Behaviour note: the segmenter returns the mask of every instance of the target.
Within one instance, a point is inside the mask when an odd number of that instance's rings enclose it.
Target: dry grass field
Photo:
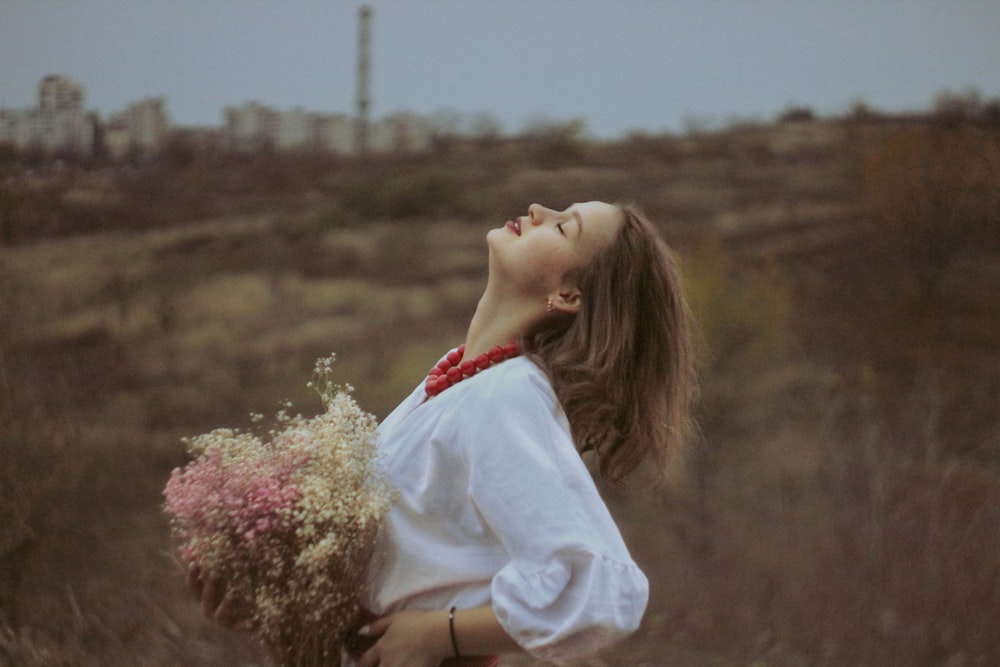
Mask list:
[[[116,167],[42,165],[29,174],[14,162],[0,164],[0,498],[0,665],[267,665],[265,657],[244,637],[201,619],[172,555],[160,496],[170,470],[186,460],[181,438],[219,426],[248,426],[250,412],[274,412],[286,398],[304,413],[321,408],[306,386],[315,358],[337,352],[337,370],[365,408],[383,417],[445,349],[461,340],[485,279],[485,233],[535,200],[557,206],[592,198],[637,201],[656,219],[683,259],[703,350],[701,437],[665,484],[602,489],[636,557],[652,580],[652,600],[641,630],[622,645],[574,666],[994,665],[1000,659],[1000,300],[998,130],[974,125],[974,145],[948,129],[932,152],[967,177],[960,184],[919,170],[922,133],[931,120],[902,122],[805,122],[745,127],[682,137],[636,137],[614,144],[591,144],[568,136],[440,147],[430,156],[350,162],[308,155],[207,156],[180,145],[157,163]],[[944,192],[923,229],[917,199],[937,186]],[[969,218],[977,225],[957,242],[955,230]],[[526,658],[509,658],[506,666],[537,664]]]

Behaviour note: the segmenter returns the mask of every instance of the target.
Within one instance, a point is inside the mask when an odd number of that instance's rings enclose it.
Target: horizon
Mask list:
[[[652,134],[774,120],[789,108],[808,108],[821,118],[844,114],[858,104],[892,115],[929,110],[941,94],[966,95],[974,90],[988,100],[1000,94],[1000,39],[1000,4],[964,0],[943,6],[930,0],[852,4],[766,0],[754,3],[632,0],[614,5],[596,0],[532,2],[474,3],[436,0],[419,3],[372,0],[372,52],[372,119],[403,111],[496,120],[505,135],[517,134],[532,125],[583,120],[587,136],[612,139],[636,131]],[[164,97],[173,127],[219,127],[225,108],[255,101],[274,109],[355,115],[356,59],[359,2],[235,3],[219,0],[124,4],[116,0],[93,0],[85,4],[39,0],[0,6],[0,107],[14,109],[33,106],[38,82],[48,74],[62,74],[85,87],[85,107],[105,118],[142,99]]]

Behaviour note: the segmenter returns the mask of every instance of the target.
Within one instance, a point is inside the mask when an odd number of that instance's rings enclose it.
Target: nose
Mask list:
[[[532,203],[528,208],[528,214],[529,220],[532,225],[538,225],[542,223],[548,215],[554,211],[536,203]]]

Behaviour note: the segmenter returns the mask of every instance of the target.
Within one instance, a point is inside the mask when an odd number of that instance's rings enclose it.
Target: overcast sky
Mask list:
[[[583,118],[591,136],[614,138],[631,130],[680,131],[691,124],[716,125],[739,119],[769,120],[789,106],[809,106],[822,115],[843,113],[859,100],[882,111],[928,110],[938,92],[976,89],[988,99],[1000,95],[1000,0],[373,0],[372,113],[376,118],[404,108],[426,114],[442,109],[491,113],[509,133],[535,121]],[[255,100],[283,110],[299,106],[312,111],[354,113],[358,1],[335,0],[0,0],[0,108],[33,107],[38,81],[47,74],[65,74],[86,87],[86,107],[106,116],[143,97],[165,96],[171,121],[180,125],[221,125],[223,107]]]

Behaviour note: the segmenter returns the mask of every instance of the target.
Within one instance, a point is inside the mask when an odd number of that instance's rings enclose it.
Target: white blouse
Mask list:
[[[528,358],[518,357],[487,369],[426,401],[422,384],[379,425],[384,466],[399,495],[382,528],[370,572],[372,584],[363,605],[379,616],[404,609],[434,610],[492,605],[501,626],[527,651],[542,659],[563,659],[598,650],[637,629],[648,602],[648,582],[631,557],[587,469],[574,446],[566,418],[543,371]]]

